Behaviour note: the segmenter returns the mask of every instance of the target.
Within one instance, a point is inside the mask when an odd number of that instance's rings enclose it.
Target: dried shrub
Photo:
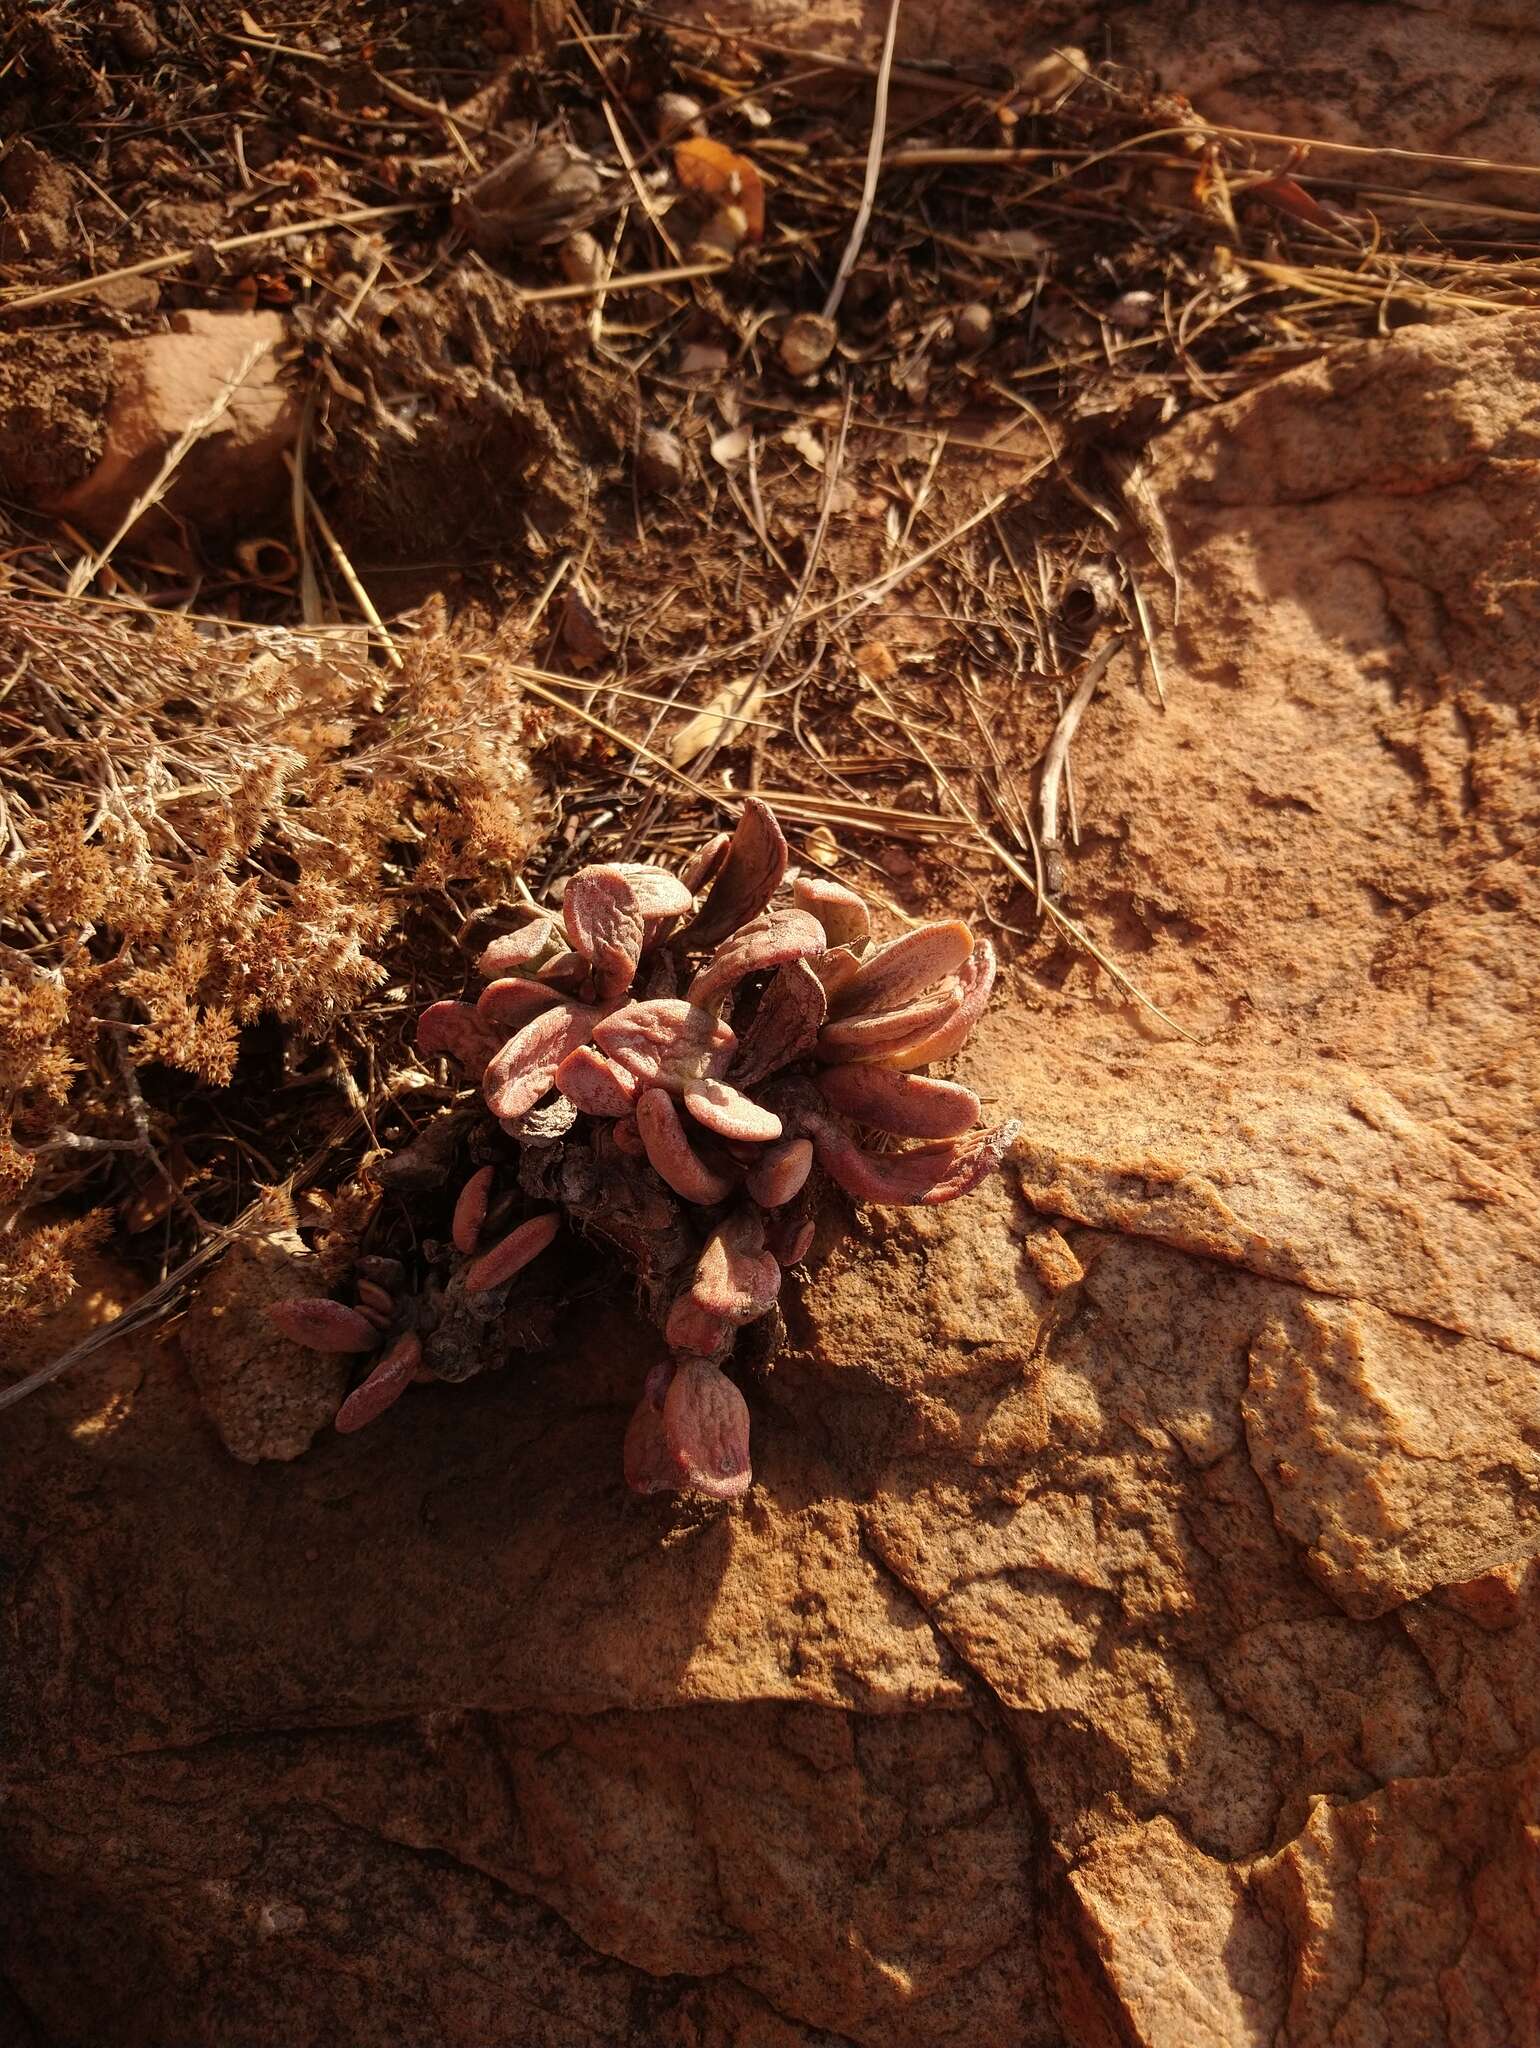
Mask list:
[[[48,1260],[49,1289],[23,1286],[41,1256],[34,1211],[100,1168],[104,1148],[136,1143],[137,1070],[157,1063],[218,1087],[233,1079],[244,1027],[265,1016],[318,1041],[382,982],[403,917],[463,877],[510,887],[534,835],[523,701],[492,664],[463,673],[446,641],[408,645],[401,672],[372,666],[353,637],[246,628],[229,632],[99,604],[72,610],[0,596],[0,831],[0,1199],[8,1205],[0,1248],[0,1322],[32,1318],[58,1290],[59,1255]]]

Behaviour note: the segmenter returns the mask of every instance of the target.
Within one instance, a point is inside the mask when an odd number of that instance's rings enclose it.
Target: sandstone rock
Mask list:
[[[50,478],[43,506],[100,538],[111,533],[184,432],[215,410],[225,389],[240,378],[230,398],[180,462],[163,501],[141,521],[147,531],[163,530],[171,513],[186,519],[200,536],[223,538],[238,528],[254,529],[279,509],[289,485],[282,455],[296,440],[299,401],[283,381],[277,352],[285,336],[284,322],[278,314],[185,312],[172,315],[172,331],[110,342],[109,394],[99,460],[83,478]],[[0,411],[0,438],[8,434],[8,415]]]

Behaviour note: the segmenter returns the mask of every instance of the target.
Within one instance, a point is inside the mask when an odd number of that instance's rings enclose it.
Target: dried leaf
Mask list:
[[[762,238],[765,224],[764,184],[753,162],[710,138],[692,136],[676,144],[674,151],[675,172],[683,188],[715,200],[730,200],[741,208],[748,222],[748,238],[757,242]]]
[[[755,716],[764,697],[764,685],[756,680],[745,695],[741,684],[723,685],[687,722],[675,737],[669,749],[669,757],[674,767],[682,769],[725,736],[731,741],[737,734],[743,722]]]
[[[730,1075],[736,1084],[746,1087],[812,1053],[826,1013],[826,996],[813,964],[802,958],[780,968],[765,987],[753,1016],[740,1041],[739,1054]]]

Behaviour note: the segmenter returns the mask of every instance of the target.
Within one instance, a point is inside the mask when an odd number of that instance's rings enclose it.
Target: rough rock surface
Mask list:
[[[1182,623],[1163,622],[1169,708],[1125,665],[1087,714],[1076,748],[1084,840],[1070,870],[1081,911],[1198,1042],[1144,1027],[1082,960],[1016,984],[970,1063],[970,1079],[1029,1132],[1001,1181],[950,1210],[861,1214],[849,1236],[816,1252],[777,1371],[753,1396],[757,1486],[739,1509],[708,1512],[624,1499],[615,1454],[650,1341],[617,1313],[572,1351],[458,1389],[416,1389],[390,1425],[283,1466],[231,1463],[173,1361],[125,1357],[8,1416],[9,1692],[3,1973],[45,2042],[309,2042],[789,2048],[1519,2048],[1533,2040],[1540,1955],[1540,1432],[1535,1140],[1537,432],[1540,320],[1518,316],[1410,331],[1296,372],[1172,433],[1152,471],[1182,555]]]
[[[178,513],[202,533],[225,535],[269,515],[289,486],[282,453],[294,444],[300,402],[282,381],[278,352],[287,332],[279,314],[188,311],[174,314],[170,331],[107,343],[109,400],[95,466],[82,476],[74,462],[43,478],[42,504],[101,538],[110,535],[186,433],[196,437],[176,467],[163,501],[143,516],[151,528]],[[0,451],[17,429],[0,405]],[[25,351],[29,339],[22,336],[6,347]]]

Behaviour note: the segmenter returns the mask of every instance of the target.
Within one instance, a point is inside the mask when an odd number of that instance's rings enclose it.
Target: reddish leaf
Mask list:
[[[393,1319],[396,1311],[395,1298],[388,1290],[369,1278],[360,1276],[356,1280],[357,1304],[361,1312],[384,1327]]]
[[[814,1153],[813,1143],[804,1138],[791,1138],[769,1147],[758,1162],[749,1169],[745,1184],[748,1195],[763,1208],[775,1208],[792,1199],[800,1192],[811,1170]]]
[[[618,1150],[629,1157],[640,1159],[646,1157],[646,1150],[634,1112],[617,1120],[611,1128],[611,1136]]]
[[[826,996],[813,964],[799,959],[779,969],[765,987],[754,1015],[742,1037],[731,1077],[736,1085],[746,1087],[812,1053],[826,1013]]]
[[[660,1405],[656,1407],[644,1396],[632,1414],[624,1439],[623,1462],[624,1479],[631,1491],[642,1495],[678,1489],[682,1483],[679,1466],[667,1439]]]
[[[1293,178],[1285,175],[1279,175],[1256,183],[1244,189],[1243,197],[1261,200],[1284,214],[1314,226],[1339,231],[1344,220],[1352,218],[1335,207],[1317,200]]]
[[[687,915],[693,906],[694,891],[682,880],[667,870],[650,863],[614,863],[615,870],[624,876],[632,888],[644,917],[650,920]]]
[[[514,1120],[526,1114],[552,1085],[557,1070],[568,1055],[589,1038],[603,1011],[562,1001],[553,1008],[534,1017],[492,1056],[482,1080],[483,1094],[493,1115]]]
[[[466,1182],[457,1199],[452,1218],[451,1237],[456,1250],[468,1256],[474,1253],[487,1215],[494,1172],[490,1164],[477,1169]]]
[[[826,1002],[831,1003],[855,976],[860,964],[857,954],[849,947],[841,947],[827,952],[812,965],[825,993]]]
[[[811,1218],[790,1218],[784,1231],[774,1230],[767,1240],[768,1247],[783,1269],[788,1269],[800,1263],[811,1247],[815,1236],[815,1226]]]
[[[797,905],[817,917],[825,930],[827,943],[830,948],[852,947],[865,941],[870,933],[869,909],[859,894],[828,878],[802,875],[793,884],[793,897]]]
[[[416,1048],[427,1057],[447,1053],[471,1070],[481,1069],[497,1050],[498,1039],[470,1005],[453,1001],[442,1001],[429,1005],[420,1015],[416,1031]]]
[[[764,1251],[764,1224],[753,1209],[741,1209],[726,1218],[711,1235],[699,1261],[687,1296],[702,1312],[738,1327],[760,1317],[773,1305],[780,1287],[780,1269],[774,1257]]]
[[[963,999],[955,978],[936,993],[928,994],[891,1011],[864,1011],[827,1023],[819,1035],[817,1050],[820,1057],[830,1062],[879,1058],[885,1048],[912,1042],[923,1034],[934,1033],[960,1010]]]
[[[789,963],[821,955],[825,948],[824,929],[812,913],[796,909],[775,907],[764,911],[734,932],[719,947],[688,989],[688,1001],[702,1007],[713,1007],[742,980]]]
[[[693,1148],[673,1099],[662,1089],[653,1088],[640,1095],[635,1112],[637,1126],[650,1163],[666,1184],[688,1201],[708,1206],[721,1201],[731,1192],[732,1182],[710,1168]]]
[[[499,1044],[521,1028],[533,1016],[552,1006],[558,999],[556,992],[544,982],[523,975],[494,979],[482,992],[475,1007],[476,1016]]]
[[[814,1134],[818,1162],[846,1192],[858,1199],[882,1203],[935,1206],[968,1194],[996,1167],[1019,1127],[1013,1123],[958,1141],[916,1147],[900,1153],[876,1154],[865,1152],[832,1121]]]
[[[334,1420],[334,1428],[340,1433],[352,1433],[368,1424],[396,1402],[417,1376],[423,1357],[422,1343],[415,1334],[409,1332],[398,1341],[343,1403]]]
[[[772,811],[760,799],[749,798],[702,911],[684,935],[691,946],[698,949],[712,948],[768,905],[784,875],[788,858],[787,844]]]
[[[627,1115],[636,1100],[638,1084],[632,1075],[605,1057],[593,1047],[585,1045],[570,1053],[555,1072],[555,1086],[583,1113],[618,1119]]]
[[[883,1047],[876,1060],[878,1066],[908,1072],[953,1057],[962,1047],[987,1006],[996,975],[996,958],[990,941],[980,938],[970,959],[956,979],[962,997],[955,1013],[903,1042]]]
[[[686,866],[680,877],[682,885],[689,891],[693,903],[694,896],[715,878],[727,856],[731,844],[732,834],[721,832],[706,842]]]
[[[870,1127],[904,1137],[928,1139],[956,1138],[975,1128],[982,1110],[978,1097],[970,1090],[954,1082],[895,1071],[866,1063],[826,1067],[819,1077],[819,1090],[835,1109]]]
[[[925,925],[892,941],[870,954],[842,987],[830,1007],[840,1018],[857,1012],[894,1011],[957,970],[966,962],[973,948],[973,935],[967,924],[955,920]]]
[[[486,1292],[505,1283],[549,1246],[560,1228],[560,1211],[548,1211],[531,1218],[520,1225],[464,1270],[463,1283],[465,1293]]]
[[[729,1026],[682,999],[663,998],[627,1004],[602,1021],[593,1031],[595,1045],[644,1084],[682,1093],[687,1081],[724,1075],[738,1046],[736,1038]]]
[[[580,870],[568,884],[562,901],[564,924],[573,948],[592,963],[597,993],[603,999],[619,998],[630,987],[646,936],[644,915],[638,896],[626,876],[618,867],[595,865]]]
[[[592,964],[585,954],[569,948],[556,953],[537,970],[538,978],[555,988],[574,995],[591,982],[593,970]]]
[[[363,1353],[377,1348],[380,1332],[359,1310],[331,1299],[297,1298],[268,1304],[267,1317],[280,1334],[310,1349],[326,1353]]]
[[[741,1393],[717,1366],[702,1358],[685,1358],[680,1364],[665,1398],[663,1418],[666,1441],[678,1467],[683,1484],[718,1498],[733,1499],[746,1492],[751,1480],[748,1409]]]
[[[664,1330],[665,1340],[677,1351],[703,1357],[713,1358],[726,1351],[734,1335],[734,1325],[701,1306],[688,1291],[679,1295],[671,1306]]]
[[[550,917],[540,916],[519,929],[492,940],[477,960],[477,971],[484,979],[529,973],[539,966],[558,946],[556,928]]]
[[[771,1111],[763,1108],[736,1088],[718,1078],[687,1083],[683,1095],[684,1106],[699,1124],[724,1138],[744,1143],[763,1143],[778,1139],[782,1133],[781,1120]]]

